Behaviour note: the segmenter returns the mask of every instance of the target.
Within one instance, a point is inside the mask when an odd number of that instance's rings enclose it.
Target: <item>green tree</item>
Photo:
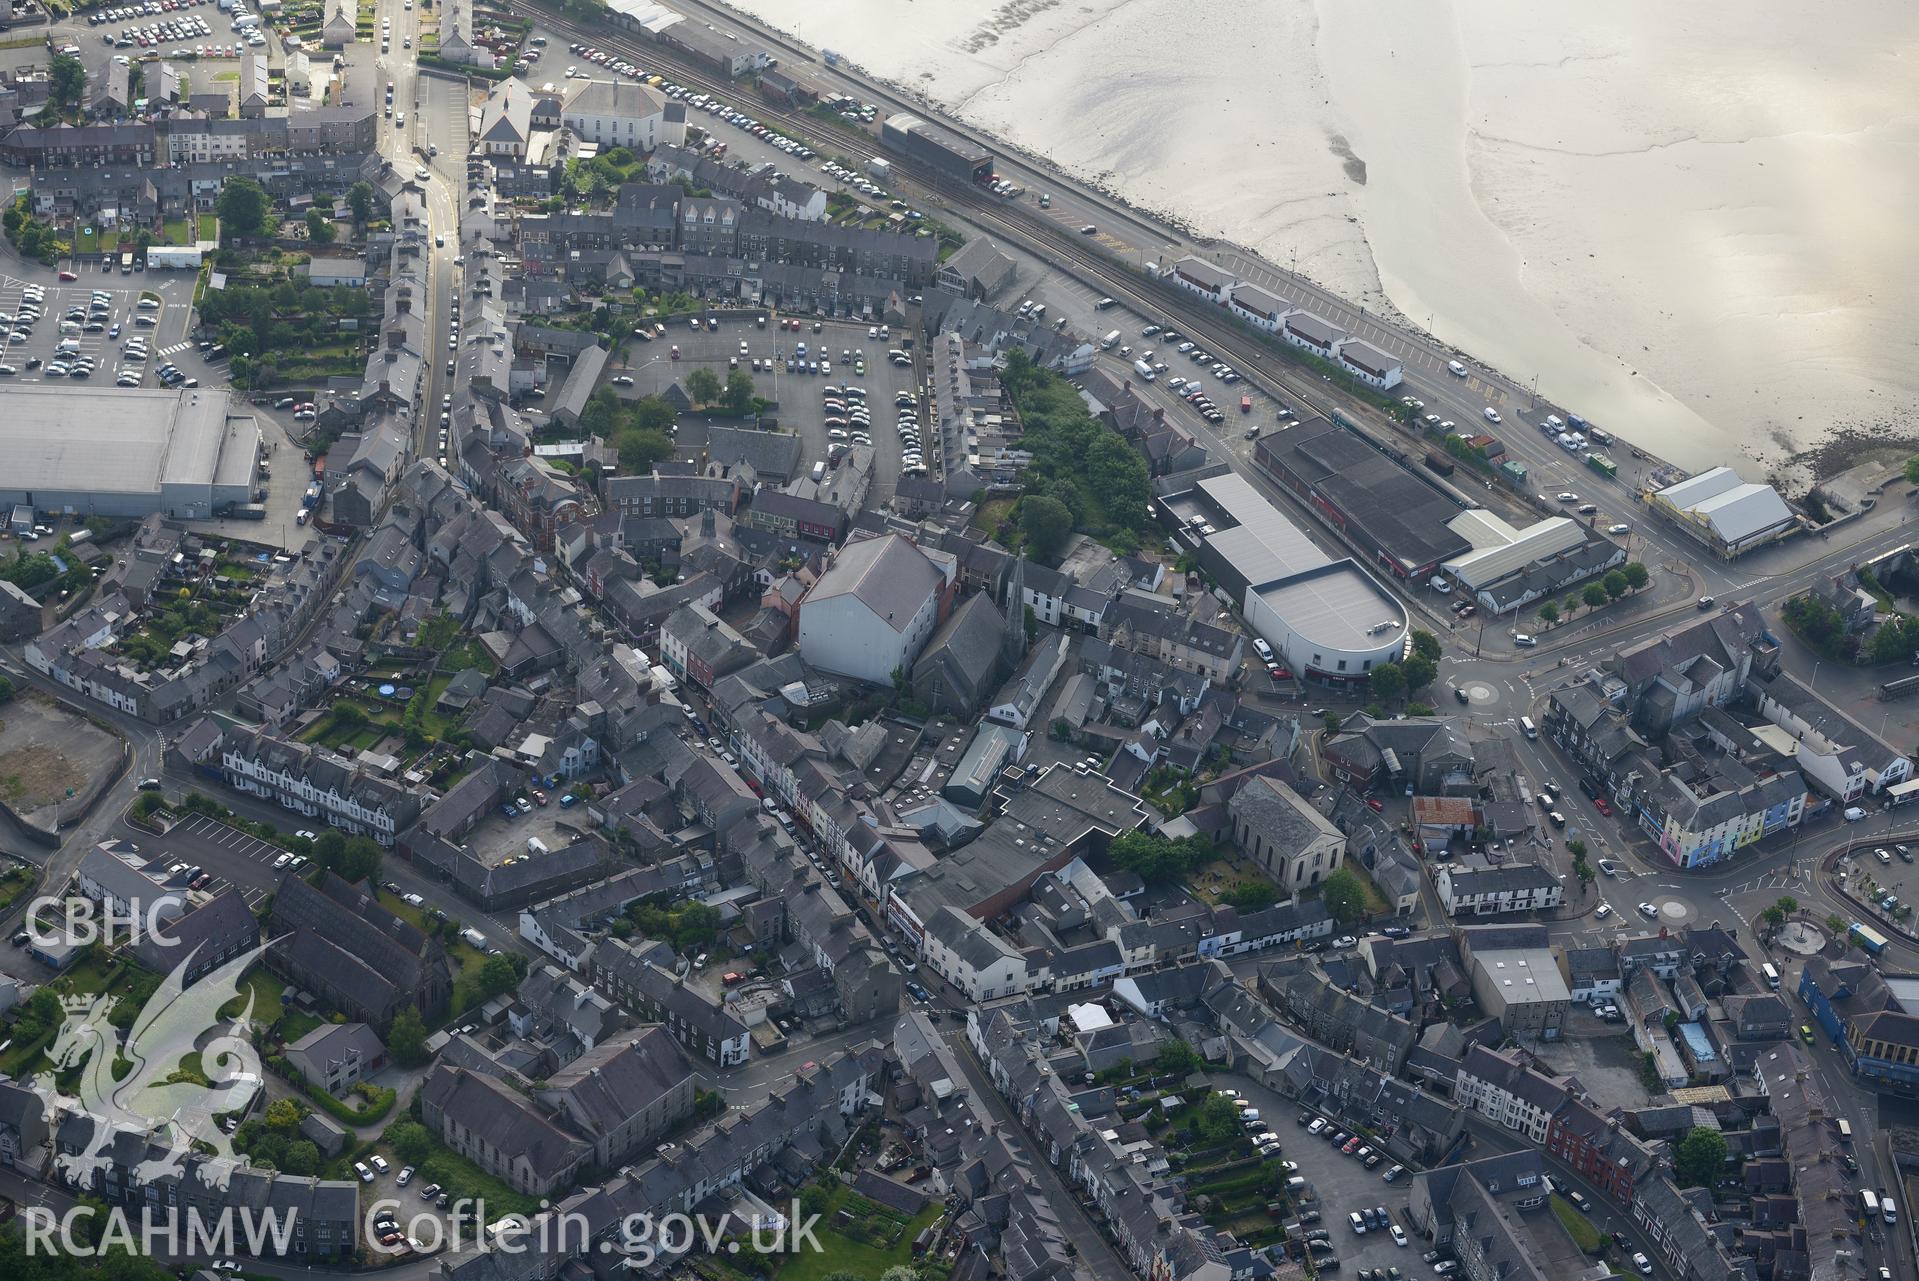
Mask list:
[[[303,1114],[300,1105],[292,1099],[280,1099],[268,1105],[263,1115],[263,1119],[267,1128],[289,1136],[298,1130]]]
[[[303,1138],[288,1142],[280,1159],[280,1169],[287,1174],[309,1176],[317,1173],[320,1165],[320,1154],[316,1144]]]
[[[345,734],[355,733],[366,726],[368,719],[366,712],[357,704],[343,701],[336,704],[332,710],[333,724],[336,730]]]
[[[1407,690],[1407,675],[1401,664],[1392,662],[1378,664],[1371,672],[1369,678],[1371,694],[1383,702],[1397,701]]]
[[[1598,584],[1588,584],[1584,589],[1581,595],[1583,601],[1587,606],[1595,608],[1605,605],[1610,599],[1605,589]]]
[[[1630,586],[1629,582],[1625,574],[1619,570],[1613,570],[1605,574],[1601,581],[1602,586],[1609,599],[1616,600],[1627,594]]]
[[[339,875],[350,881],[374,880],[378,877],[382,861],[381,847],[371,837],[355,836],[347,841],[337,869]]]
[[[678,413],[671,404],[660,396],[646,396],[631,402],[627,409],[627,417],[630,426],[638,430],[670,435],[678,420]]]
[[[1909,484],[1919,485],[1919,456],[1915,456],[1909,459],[1905,467],[1905,479]]]
[[[1432,660],[1420,654],[1415,653],[1402,662],[1407,688],[1411,692],[1416,692],[1430,685],[1437,677],[1437,666]]]
[[[1682,1187],[1711,1187],[1724,1171],[1729,1147],[1720,1130],[1695,1126],[1674,1151],[1675,1173]]]
[[[417,1007],[408,1005],[395,1015],[387,1040],[388,1047],[396,1062],[403,1066],[418,1066],[427,1060],[425,1028]]]
[[[355,225],[364,227],[371,219],[373,211],[374,190],[370,183],[363,181],[355,182],[347,191],[345,198]]]
[[[1572,868],[1575,874],[1582,884],[1589,885],[1593,883],[1596,878],[1594,870],[1592,866],[1582,854],[1574,858]]]
[[[57,114],[64,118],[71,118],[77,115],[85,99],[87,77],[84,65],[79,58],[56,54],[49,63],[50,82],[49,93],[49,104]]]
[[[1220,1094],[1211,1094],[1199,1108],[1194,1119],[1195,1130],[1200,1137],[1210,1142],[1222,1142],[1232,1137],[1240,1131],[1239,1113],[1230,1100]]]
[[[1020,528],[1032,553],[1040,559],[1050,559],[1062,548],[1073,527],[1072,513],[1061,501],[1045,495],[1029,495],[1021,499],[1018,514]]]
[[[502,994],[516,986],[519,978],[510,959],[503,954],[488,957],[480,968],[477,981],[482,997],[489,998]]]
[[[434,1151],[434,1142],[431,1132],[420,1122],[408,1119],[395,1122],[387,1128],[383,1136],[403,1161],[416,1165],[426,1160]]]
[[[743,416],[749,412],[757,395],[752,375],[744,369],[734,369],[728,375],[720,395],[720,403],[730,413]]]
[[[1432,633],[1422,629],[1414,629],[1411,634],[1412,653],[1435,663],[1439,661],[1442,652],[1440,640]]]
[[[1794,896],[1786,895],[1776,900],[1775,905],[1785,917],[1792,917],[1799,909],[1800,903]]]
[[[259,235],[265,226],[271,200],[257,181],[244,176],[226,178],[216,202],[216,209],[223,232],[231,236],[250,237]]]
[[[1184,1040],[1175,1039],[1162,1044],[1153,1064],[1154,1071],[1184,1075],[1200,1069],[1204,1063],[1197,1051]]]
[[[345,835],[336,829],[329,828],[321,832],[313,842],[313,860],[322,867],[338,873],[342,865],[347,843]]]
[[[1332,915],[1344,925],[1357,920],[1364,910],[1366,901],[1365,887],[1350,868],[1340,867],[1322,882],[1321,891],[1322,900]]]
[[[1650,572],[1644,564],[1637,562],[1628,562],[1621,569],[1632,591],[1639,591],[1644,589],[1650,581]]]
[[[1276,887],[1266,881],[1249,881],[1238,884],[1222,896],[1222,901],[1235,908],[1244,911],[1255,911],[1271,905],[1278,897]]]
[[[1538,608],[1537,615],[1543,625],[1549,628],[1557,622],[1560,616],[1559,607],[1552,601],[1547,601]]]
[[[1830,914],[1825,921],[1825,925],[1828,932],[1836,936],[1846,932],[1847,924],[1844,918],[1836,914]]]
[[[656,464],[672,457],[674,449],[671,439],[656,431],[642,430],[621,432],[618,438],[618,455],[622,472],[629,475],[644,475],[653,471]]]
[[[685,385],[687,393],[695,404],[703,406],[713,404],[720,396],[723,388],[719,376],[711,369],[703,366],[693,370],[687,377]]]
[[[1569,617],[1577,611],[1581,602],[1577,595],[1569,594],[1560,605],[1560,612],[1564,615]]]
[[[1210,842],[1204,835],[1177,839],[1134,829],[1113,839],[1108,851],[1109,857],[1116,866],[1132,871],[1150,884],[1179,880],[1214,855]]]
[[[305,223],[309,242],[318,245],[330,245],[335,239],[336,231],[333,221],[318,208],[309,208],[305,215]]]
[[[1761,914],[1763,920],[1772,930],[1776,930],[1784,924],[1787,918],[1785,913],[1775,904],[1764,909]]]

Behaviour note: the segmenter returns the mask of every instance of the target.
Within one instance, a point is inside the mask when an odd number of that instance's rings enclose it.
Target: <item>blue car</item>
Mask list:
[[[518,817],[518,810],[510,803],[502,803],[499,808],[504,818],[512,819]]]

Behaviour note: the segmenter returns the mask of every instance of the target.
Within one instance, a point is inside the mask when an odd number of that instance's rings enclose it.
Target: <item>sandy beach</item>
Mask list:
[[[1836,430],[1900,427],[1919,393],[1919,227],[1919,7],[1887,0],[1793,6],[1778,0],[1681,6],[1637,0],[1568,13],[1516,0],[1256,0],[1252,4],[1207,0],[816,0],[803,7],[766,0],[733,0],[737,7],[945,106],[962,119],[1204,231],[1248,245],[1376,308],[1384,304],[1579,412],[1690,466],[1747,457],[1769,467]]]

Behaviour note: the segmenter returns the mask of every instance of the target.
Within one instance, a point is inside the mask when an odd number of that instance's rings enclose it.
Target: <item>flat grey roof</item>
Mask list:
[[[4,414],[0,414],[0,476],[8,489],[138,494],[159,494],[162,484],[203,485],[213,483],[227,421],[228,393],[222,389],[131,389],[23,384],[6,388]]]
[[[1301,638],[1332,650],[1353,651],[1375,649],[1405,637],[1406,612],[1348,560],[1330,564],[1286,580],[1252,588]],[[1367,628],[1390,619],[1396,623],[1395,629],[1368,635]]]

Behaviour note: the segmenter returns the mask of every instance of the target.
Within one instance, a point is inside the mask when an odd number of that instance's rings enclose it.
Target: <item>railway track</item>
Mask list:
[[[971,186],[927,173],[910,160],[888,152],[896,167],[891,185],[901,196],[918,196],[917,204],[940,206],[1060,268],[1157,323],[1176,322],[1173,326],[1232,365],[1253,388],[1273,400],[1284,399],[1303,412],[1326,413],[1336,406],[1359,422],[1377,411],[1359,401],[1334,399],[1281,355],[1222,320],[1221,309],[1196,305],[1175,287],[1154,282],[1123,268],[1111,255],[1089,250],[1079,233],[1017,204],[1008,204]],[[537,25],[573,41],[614,52],[643,68],[746,109],[752,96],[743,86],[687,63],[612,27],[590,29],[534,3]],[[880,151],[877,132],[763,102],[751,103],[751,114],[824,152],[836,146],[853,158]],[[1372,443],[1410,460],[1412,443],[1388,428],[1371,427]]]

